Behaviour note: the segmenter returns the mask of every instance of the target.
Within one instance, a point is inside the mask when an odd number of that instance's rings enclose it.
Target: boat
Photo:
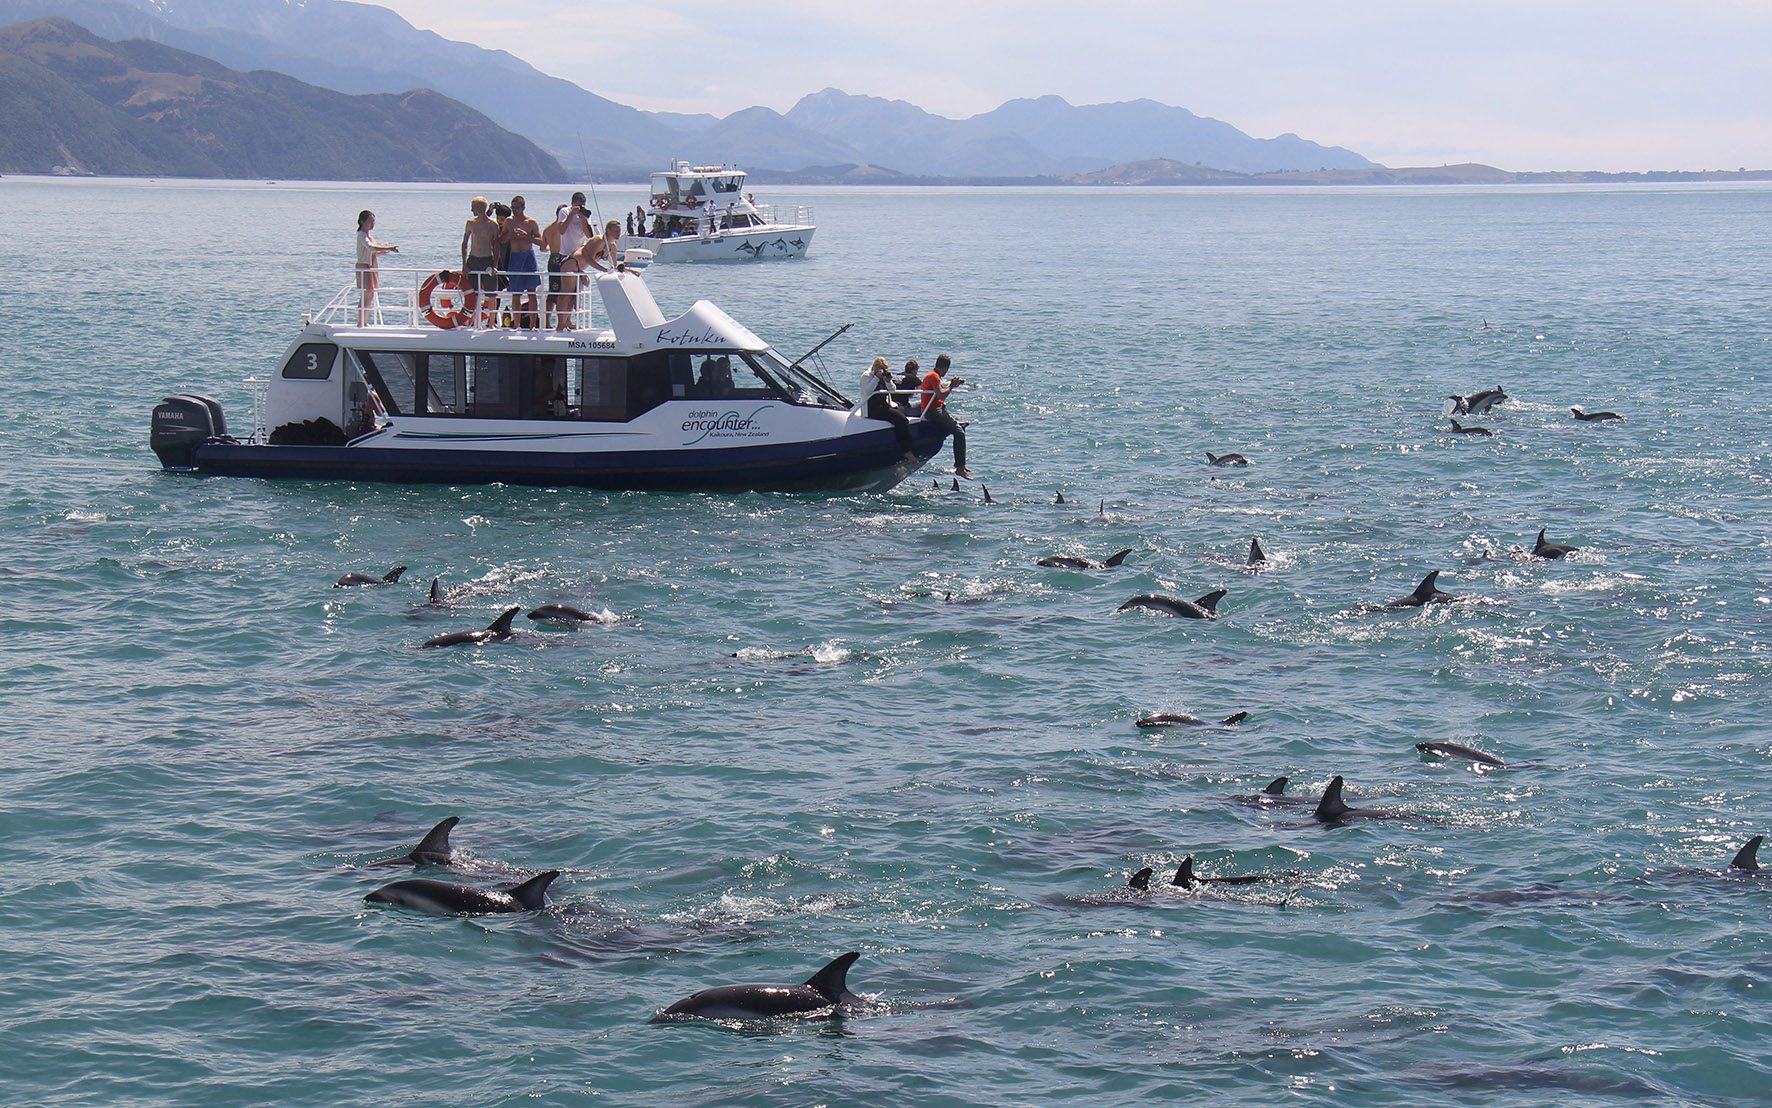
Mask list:
[[[815,229],[811,207],[796,206],[788,219],[768,205],[758,205],[744,187],[746,173],[733,167],[694,166],[679,160],[672,169],[652,175],[648,226],[629,240],[628,245],[651,250],[658,262],[754,261],[763,259],[804,257],[810,246]]]
[[[167,473],[202,476],[458,484],[496,483],[617,490],[798,490],[876,492],[893,488],[936,454],[947,433],[912,415],[912,457],[904,456],[891,425],[874,418],[803,364],[817,352],[789,359],[707,299],[667,319],[643,279],[644,250],[629,249],[618,271],[587,278],[548,306],[547,330],[486,326],[499,312],[468,312],[456,273],[382,269],[381,292],[367,309],[351,285],[307,315],[268,380],[256,379],[251,432],[235,438],[219,402],[194,392],[168,397],[153,410],[149,443]]]

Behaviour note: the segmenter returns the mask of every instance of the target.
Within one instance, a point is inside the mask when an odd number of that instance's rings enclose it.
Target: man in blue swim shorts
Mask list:
[[[514,313],[517,328],[536,329],[541,325],[540,307],[536,293],[541,284],[534,248],[542,241],[542,231],[536,220],[526,214],[526,199],[519,195],[511,200],[511,217],[503,222],[499,240],[510,247],[510,255],[506,268],[511,296],[510,310]]]

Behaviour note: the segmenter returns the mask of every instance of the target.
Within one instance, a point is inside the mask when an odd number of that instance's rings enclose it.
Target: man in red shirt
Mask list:
[[[963,383],[963,379],[958,377],[943,381],[951,365],[951,357],[945,353],[938,356],[933,367],[921,382],[921,413],[925,421],[952,436],[956,474],[969,480],[973,476],[965,464],[966,440],[965,432],[946,410],[945,400],[953,388]]]

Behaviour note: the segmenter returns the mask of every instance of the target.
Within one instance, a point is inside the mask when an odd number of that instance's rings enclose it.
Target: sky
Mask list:
[[[1224,120],[1259,138],[1290,132],[1398,167],[1477,161],[1512,170],[1596,169],[1609,171],[1772,168],[1772,0],[1122,0],[1088,5],[1069,0],[822,0],[562,0],[506,6],[481,0],[374,0],[422,28],[510,53],[612,100],[648,110],[724,114],[758,104],[786,112],[802,95],[827,88],[908,101],[939,115],[963,119],[1013,98],[1057,94],[1075,105],[1147,98]]]

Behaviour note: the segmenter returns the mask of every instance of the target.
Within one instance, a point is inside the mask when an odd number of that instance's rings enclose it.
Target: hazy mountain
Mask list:
[[[66,16],[93,30],[163,41],[239,69],[269,69],[329,88],[352,93],[399,92],[428,87],[479,109],[495,122],[529,138],[574,164],[647,166],[661,163],[679,136],[671,128],[641,112],[545,74],[513,56],[416,29],[397,14],[371,4],[329,0],[0,0],[0,23],[48,15]],[[146,24],[127,25],[130,18],[149,20]]]
[[[855,149],[840,140],[799,127],[770,108],[752,107],[732,114],[683,142],[695,152],[692,160],[710,163],[739,163],[748,166],[794,169],[811,165],[860,161]]]
[[[1091,169],[1120,163],[1161,158],[1243,173],[1331,169],[1368,169],[1375,164],[1345,148],[1322,146],[1290,134],[1271,139],[1256,139],[1224,122],[1146,99],[1075,107],[1056,95],[1013,100],[990,112],[972,118],[1017,134],[1049,154],[1088,162]]]
[[[903,101],[853,95],[830,87],[802,98],[785,116],[788,121],[810,131],[844,139],[860,153],[860,160],[911,175],[1014,176],[1061,172],[1068,168],[1100,168],[1101,162],[1079,167],[1046,153],[1010,131],[989,122],[943,118]]]
[[[400,94],[346,95],[272,72],[241,73],[194,54],[147,40],[109,42],[64,19],[44,19],[0,29],[0,97],[7,106],[7,126],[0,133],[0,172],[50,172],[60,165],[90,173],[334,179],[559,181],[567,177],[559,163],[528,140],[504,130],[476,111],[437,93],[421,89]]]

